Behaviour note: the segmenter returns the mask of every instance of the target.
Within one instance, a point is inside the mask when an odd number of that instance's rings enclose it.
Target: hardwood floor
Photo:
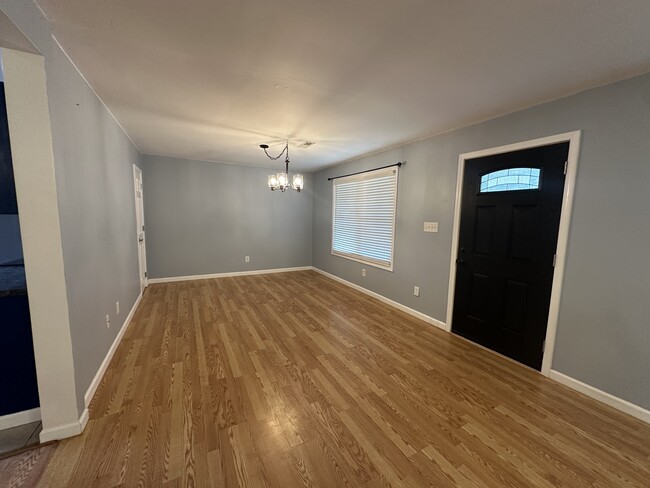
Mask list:
[[[59,443],[41,479],[41,486],[56,487],[206,486],[223,487],[251,486],[306,487],[364,486],[561,487],[649,487],[650,472],[650,426],[596,402],[539,375],[314,272],[298,272],[150,285],[91,405],[89,422],[84,435]]]

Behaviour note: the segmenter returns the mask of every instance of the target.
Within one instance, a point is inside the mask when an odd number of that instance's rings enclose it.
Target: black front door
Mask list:
[[[453,332],[536,369],[541,369],[548,316],[566,168],[569,142],[467,160],[464,175],[456,282],[452,327]]]

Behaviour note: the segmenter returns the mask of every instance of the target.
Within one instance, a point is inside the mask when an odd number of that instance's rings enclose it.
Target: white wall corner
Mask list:
[[[636,418],[646,423],[650,424],[650,411],[642,407],[610,394],[555,370],[551,370],[549,377],[554,380],[564,385],[589,397]]]

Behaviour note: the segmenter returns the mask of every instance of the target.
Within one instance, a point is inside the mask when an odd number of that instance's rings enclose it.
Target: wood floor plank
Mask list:
[[[168,283],[149,286],[90,406],[90,421],[82,436],[60,442],[49,458],[38,486],[87,486],[111,488],[137,486],[251,487],[420,487],[647,487],[650,476],[650,427],[524,368],[313,271],[297,272]]]

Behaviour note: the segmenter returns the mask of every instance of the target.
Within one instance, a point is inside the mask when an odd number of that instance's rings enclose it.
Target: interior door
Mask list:
[[[536,369],[541,368],[548,317],[569,142],[467,160],[464,172],[458,255],[456,263],[456,283],[452,327],[453,332]]]
[[[137,235],[138,255],[139,265],[140,287],[142,292],[147,285],[146,246],[146,238],[144,220],[143,193],[142,176],[141,169],[134,165],[134,182],[136,213]]]

